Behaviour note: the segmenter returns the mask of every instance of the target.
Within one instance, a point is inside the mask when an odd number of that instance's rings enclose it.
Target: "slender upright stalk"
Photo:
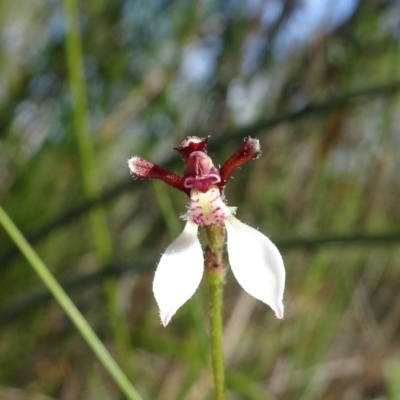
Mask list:
[[[222,316],[222,298],[225,273],[223,261],[224,227],[220,224],[214,224],[205,227],[209,243],[209,247],[207,247],[205,257],[205,269],[209,285],[210,297],[210,327],[211,345],[213,372],[215,391],[214,400],[223,400],[225,391],[225,374],[222,335],[223,331]]]
[[[46,266],[26,240],[13,222],[0,205],[0,223],[29,262],[33,268],[51,292],[59,304],[69,317],[88,344],[92,349],[106,369],[114,379],[116,383],[129,400],[141,400],[140,396],[131,384],[84,318],[63,289],[59,284]]]
[[[69,84],[73,106],[73,115],[74,129],[80,162],[84,193],[88,200],[99,197],[101,192],[98,170],[91,133],[87,100],[87,92],[84,71],[84,62],[79,25],[79,17],[78,0],[64,0],[64,12],[67,30],[66,35],[66,57],[68,65]],[[107,280],[104,285],[104,290],[107,302],[110,320],[117,352],[126,373],[132,375],[132,349],[130,343],[130,334],[123,313],[118,307],[116,299],[117,285],[113,280]],[[110,262],[112,255],[112,241],[108,226],[106,213],[104,208],[99,205],[92,208],[89,213],[89,217],[96,253],[99,263],[106,264]]]

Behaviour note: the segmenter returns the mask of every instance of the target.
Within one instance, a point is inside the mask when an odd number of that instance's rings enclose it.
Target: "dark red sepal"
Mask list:
[[[163,181],[169,185],[185,193],[189,196],[190,194],[190,189],[185,187],[183,184],[183,179],[177,175],[172,172],[168,170],[141,158],[136,156],[131,158],[128,162],[129,167],[132,175],[139,178],[158,179]]]
[[[207,143],[210,138],[210,136],[203,138],[201,138],[193,136],[188,136],[179,146],[172,148],[177,151],[178,151],[183,159],[183,161],[187,159],[189,155],[195,151],[201,151],[206,153],[207,151]]]
[[[260,145],[258,139],[253,139],[248,137],[237,151],[224,163],[220,169],[221,182],[217,185],[220,187],[224,186],[231,176],[236,169],[245,163],[257,158],[261,155]]]

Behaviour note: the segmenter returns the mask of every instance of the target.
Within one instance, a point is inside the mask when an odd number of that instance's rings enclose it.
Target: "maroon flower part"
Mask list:
[[[190,189],[185,187],[183,184],[183,179],[177,175],[172,172],[168,170],[141,158],[142,157],[135,156],[128,160],[129,167],[133,176],[140,178],[159,179],[163,181],[169,185],[182,191],[188,195],[190,194]]]
[[[258,139],[246,138],[240,148],[217,170],[207,152],[207,143],[209,139],[191,136],[174,149],[179,152],[185,163],[185,169],[182,177],[137,156],[128,160],[129,167],[133,176],[141,178],[159,179],[187,194],[190,198],[189,211],[182,217],[188,221],[181,235],[167,248],[158,265],[153,284],[153,291],[160,310],[161,321],[166,326],[173,315],[194,293],[200,283],[204,267],[203,252],[197,234],[199,225],[224,224],[227,232],[227,249],[231,268],[238,282],[251,295],[267,304],[274,310],[277,317],[282,319],[284,314],[283,299],[285,272],[282,258],[278,250],[272,242],[260,232],[234,218],[236,208],[227,206],[223,193],[223,188],[236,169],[245,163],[259,157],[261,153]]]
[[[195,151],[190,153],[186,159],[183,177],[183,186],[190,189],[194,188],[206,192],[210,186],[215,185],[221,182],[220,174],[217,168],[215,168],[211,159],[204,151]]]
[[[200,138],[193,136],[188,136],[179,146],[172,148],[177,151],[178,151],[183,159],[184,160],[186,160],[190,154],[196,151],[200,151],[206,153],[207,151],[207,143],[210,138],[210,136],[209,136],[205,138]]]
[[[261,156],[261,151],[259,142],[257,139],[253,139],[249,137],[245,139],[243,144],[241,146],[223,165],[220,170],[221,181],[219,185],[220,187],[224,186],[231,176],[236,169],[245,163],[252,160],[256,159]]]
[[[185,163],[185,169],[182,178],[170,171],[137,156],[132,158],[128,162],[132,175],[139,178],[159,179],[172,186],[184,192],[190,197],[190,189],[197,189],[205,193],[211,186],[216,185],[220,188],[224,186],[237,168],[251,160],[258,158],[261,153],[258,139],[246,138],[241,146],[222,166],[219,171],[213,164],[212,160],[207,154],[207,143],[210,137],[204,138],[199,138],[194,136],[190,136],[174,149],[180,153]]]

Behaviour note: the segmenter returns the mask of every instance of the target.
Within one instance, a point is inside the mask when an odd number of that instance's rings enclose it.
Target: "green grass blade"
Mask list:
[[[83,337],[99,359],[102,364],[114,379],[119,388],[123,391],[129,400],[140,400],[141,398],[137,392],[128,380],[87,322],[46,266],[23,236],[16,226],[0,205],[0,223],[26,258],[60,305],[69,317]]]

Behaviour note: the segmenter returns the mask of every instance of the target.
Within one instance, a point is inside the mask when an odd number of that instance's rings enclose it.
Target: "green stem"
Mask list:
[[[67,29],[66,36],[66,56],[68,65],[69,81],[70,89],[73,105],[73,113],[74,129],[79,155],[84,191],[87,198],[92,199],[98,197],[101,193],[97,167],[90,132],[87,102],[87,94],[84,73],[83,56],[82,52],[79,25],[78,26],[79,17],[77,0],[64,0],[64,11]],[[90,212],[93,237],[97,252],[101,262],[105,263],[110,261],[112,250],[112,242],[108,228],[106,215],[103,208],[99,206],[95,206]]]
[[[84,194],[90,200],[100,196],[101,189],[97,164],[90,131],[89,116],[87,101],[87,93],[84,70],[84,65],[79,24],[79,17],[78,0],[64,0],[64,13],[67,27],[66,36],[66,56],[68,67],[70,89],[73,105],[73,113],[74,129],[80,162]],[[116,297],[117,287],[115,282],[109,280],[104,283],[104,291],[108,308],[108,313],[110,320],[117,352],[126,373],[132,375],[132,350],[130,344],[130,333],[124,316],[117,304]],[[108,226],[105,209],[100,205],[96,205],[89,213],[89,217],[97,258],[102,265],[110,262],[112,255],[112,241]]]
[[[45,265],[34,250],[29,244],[1,206],[0,207],[0,222],[14,242],[26,258],[60,305],[69,317],[88,344],[92,349],[106,369],[114,379],[116,383],[129,400],[141,400],[140,396],[123,373],[82,315]]]
[[[222,225],[215,224],[210,226],[206,226],[206,231],[209,242],[209,246],[206,250],[205,259],[205,269],[209,285],[210,299],[210,325],[211,345],[213,372],[215,391],[214,400],[223,400],[225,389],[225,373],[222,336],[223,332],[222,314],[224,277],[225,273],[223,262],[223,254],[224,232]]]

